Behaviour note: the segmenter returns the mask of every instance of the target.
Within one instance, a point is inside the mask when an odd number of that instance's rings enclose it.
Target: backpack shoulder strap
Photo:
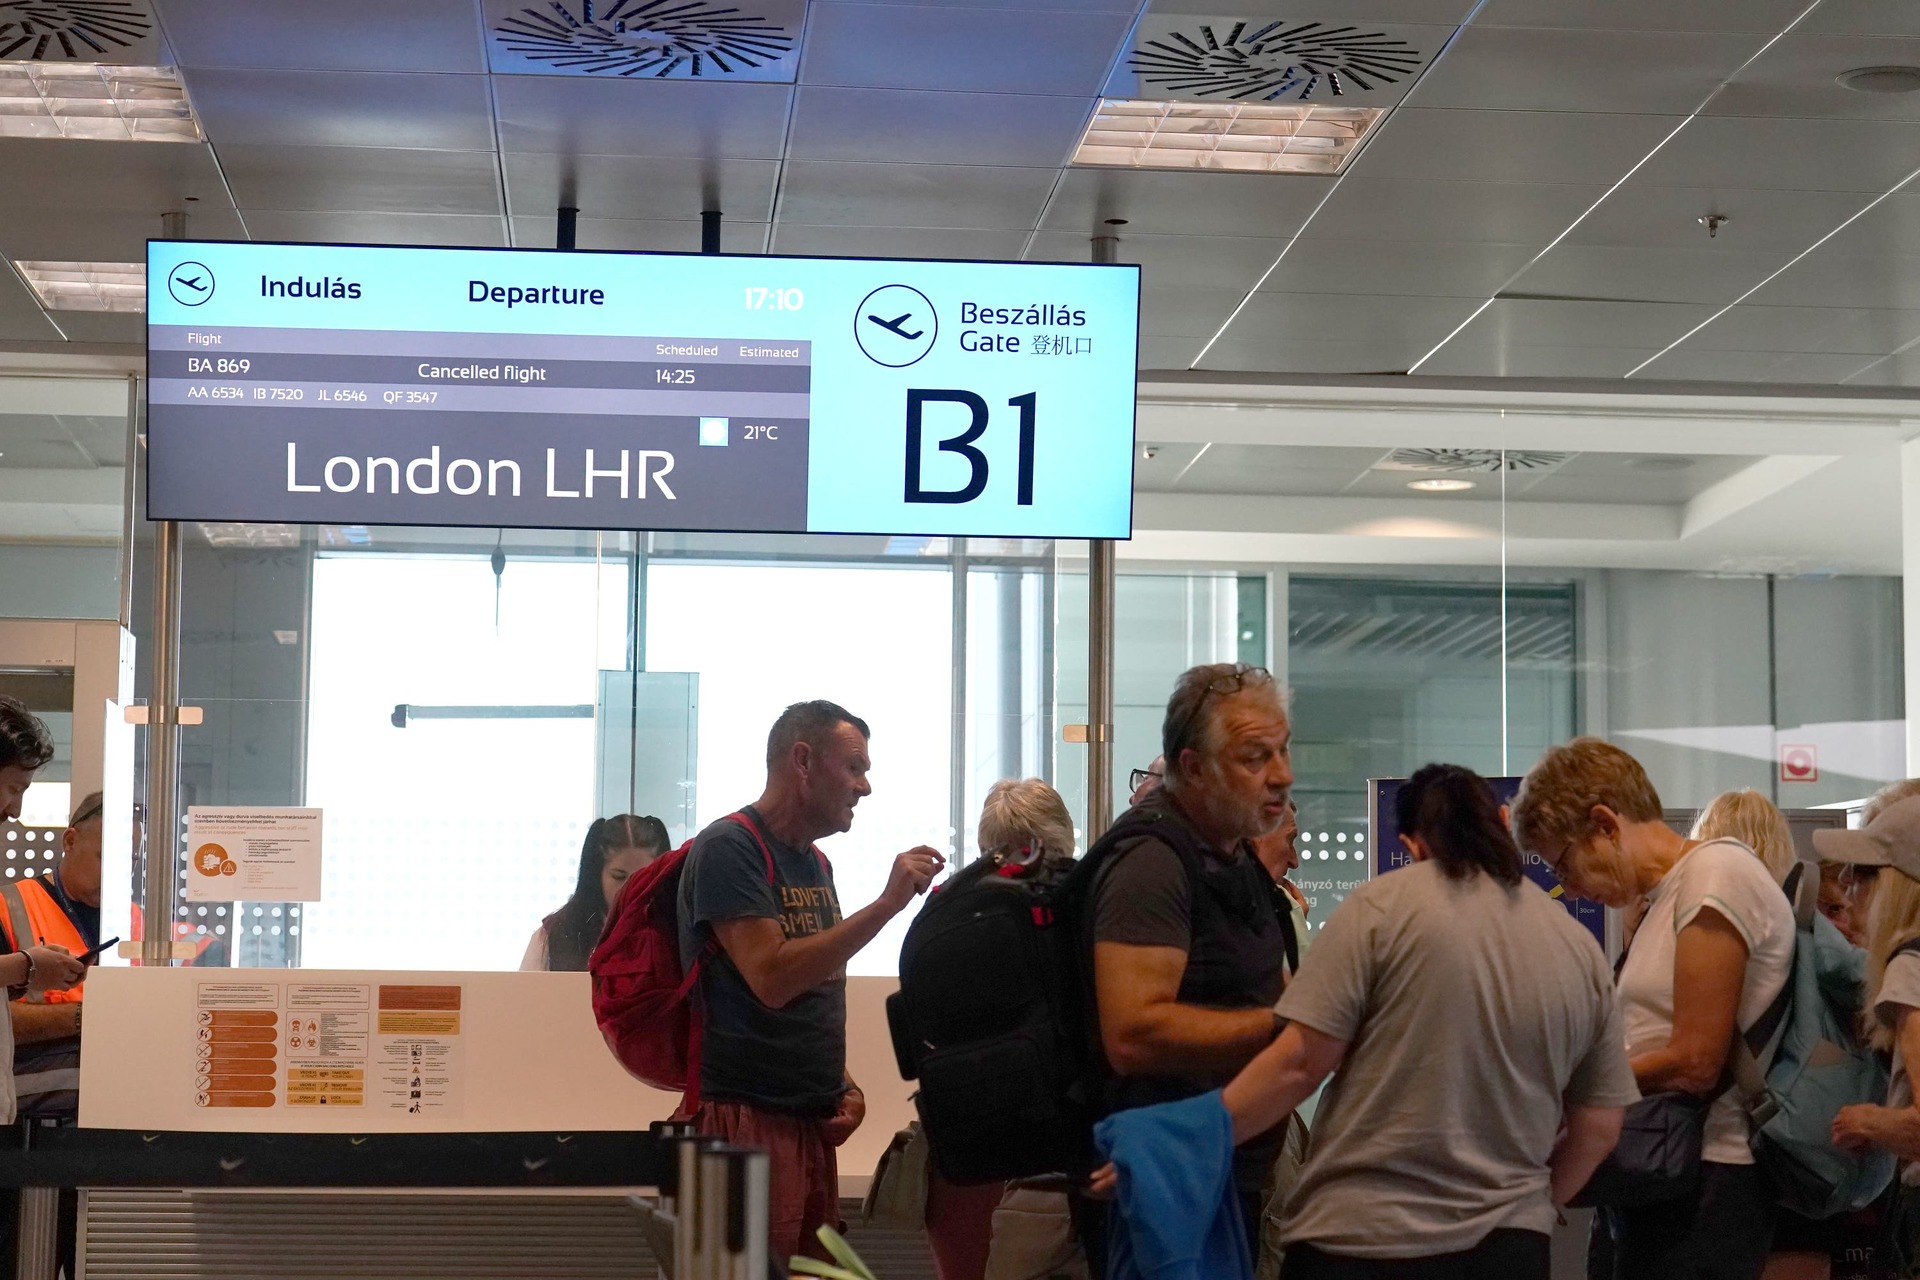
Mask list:
[[[767,883],[772,886],[776,880],[776,872],[772,853],[765,837],[755,821],[743,810],[729,815],[725,820],[737,824],[750,834],[763,855]]]
[[[1916,937],[1905,942],[1896,947],[1889,955],[1889,962],[1898,955],[1920,952],[1920,937]]]
[[[1765,1076],[1784,1034],[1795,986],[1792,962],[1779,993],[1745,1033],[1736,1033],[1728,1062],[1733,1087],[1738,1089],[1746,1105],[1752,1125],[1757,1128],[1766,1123],[1778,1112],[1778,1103],[1767,1088]],[[1782,886],[1795,915],[1794,947],[1799,948],[1801,932],[1811,932],[1813,907],[1816,901],[1817,874],[1811,878],[1806,874],[1809,864],[1800,860],[1789,872]]]

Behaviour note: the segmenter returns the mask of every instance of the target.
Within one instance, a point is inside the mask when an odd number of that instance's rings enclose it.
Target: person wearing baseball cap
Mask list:
[[[1904,946],[1920,938],[1920,797],[1909,797],[1885,806],[1862,829],[1816,831],[1812,838],[1821,859],[1858,867],[1885,869],[1875,882],[1867,917],[1868,960],[1867,989],[1875,992],[1866,1029],[1872,1047],[1893,1057],[1887,1105],[1859,1104],[1842,1108],[1833,1122],[1833,1140],[1838,1147],[1856,1150],[1875,1145],[1891,1151],[1905,1161],[1920,1159],[1920,1116],[1908,1067],[1920,1054],[1920,952]],[[1902,1198],[1920,1194],[1920,1164],[1902,1169]],[[1910,1258],[1920,1240],[1901,1240]]]

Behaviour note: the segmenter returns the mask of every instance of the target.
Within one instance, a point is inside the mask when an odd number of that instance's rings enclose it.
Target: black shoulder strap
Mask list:
[[[1896,947],[1889,955],[1889,962],[1895,957],[1905,954],[1920,952],[1920,937],[1916,937],[1905,942]]]

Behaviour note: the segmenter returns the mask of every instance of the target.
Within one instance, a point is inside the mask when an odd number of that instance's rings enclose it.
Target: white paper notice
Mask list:
[[[190,865],[185,894],[187,901],[320,901],[322,880],[322,812],[319,808],[194,806],[188,808],[188,838]]]

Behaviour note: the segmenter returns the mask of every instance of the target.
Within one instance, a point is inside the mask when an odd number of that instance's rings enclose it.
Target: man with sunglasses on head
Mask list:
[[[1282,991],[1292,925],[1250,843],[1276,829],[1288,816],[1292,782],[1290,727],[1284,692],[1266,670],[1241,664],[1210,664],[1186,671],[1176,683],[1162,726],[1162,784],[1127,812],[1088,855],[1104,862],[1095,873],[1088,922],[1099,1049],[1105,1066],[1106,1109],[1111,1112],[1196,1096],[1221,1087],[1273,1040],[1279,1024],[1272,1010]],[[1234,1157],[1234,1179],[1255,1253],[1262,1196],[1278,1147],[1278,1131],[1240,1146]]]

